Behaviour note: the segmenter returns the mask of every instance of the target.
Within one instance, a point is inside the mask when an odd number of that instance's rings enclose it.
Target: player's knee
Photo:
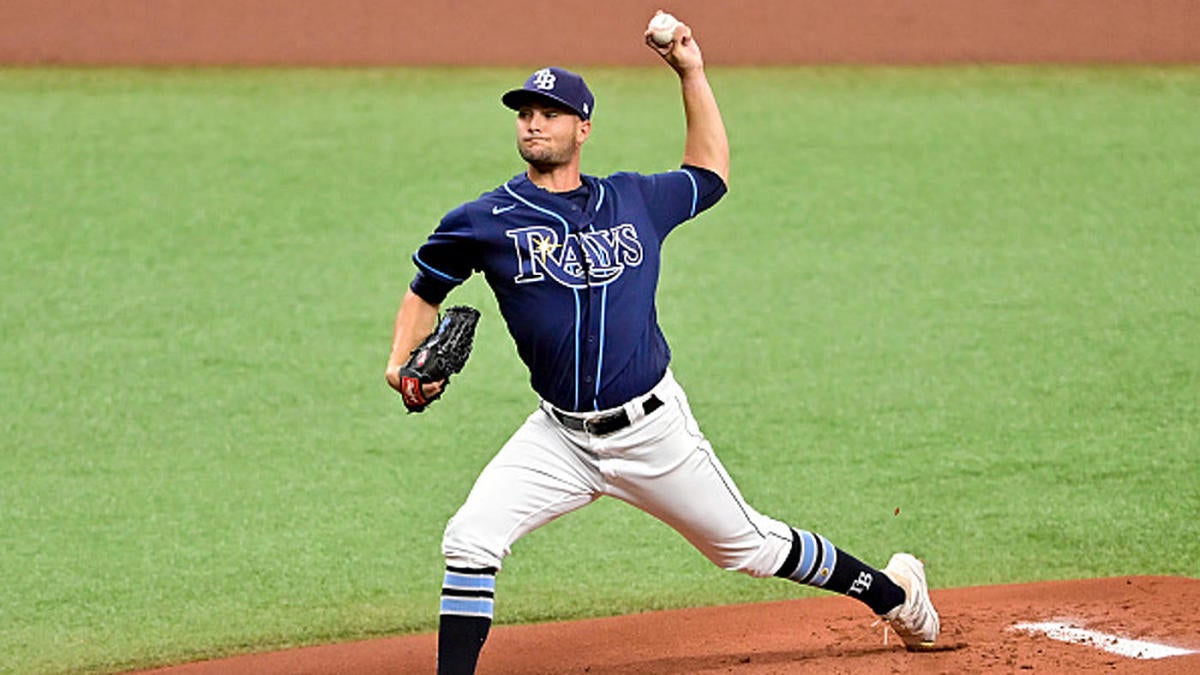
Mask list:
[[[505,554],[502,544],[498,546],[492,540],[495,536],[473,525],[469,520],[457,516],[450,520],[445,529],[442,542],[442,552],[448,565],[469,568],[500,568]]]

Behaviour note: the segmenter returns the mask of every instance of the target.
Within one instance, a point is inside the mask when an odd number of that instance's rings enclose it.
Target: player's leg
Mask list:
[[[878,615],[885,616],[904,606],[907,591],[894,580],[895,572],[884,573],[839,549],[821,535],[791,527],[780,521],[764,516],[749,505],[699,429],[682,391],[668,381],[659,397],[668,404],[630,430],[627,436],[614,438],[612,442],[629,444],[629,452],[614,454],[625,459],[611,471],[608,492],[648,512],[677,530],[710,560],[721,567],[759,577],[776,576],[853,597],[865,603]]]
[[[480,652],[487,638],[492,623],[496,568],[447,566],[442,587],[439,620],[437,664],[437,675],[469,675],[474,673]]]
[[[876,569],[835,546],[822,536],[802,530],[793,529],[793,542],[786,560],[773,575],[842,594],[862,601],[877,615],[887,620],[909,649],[929,648],[936,639],[940,629],[939,617],[929,598],[923,563],[907,553],[896,553],[883,570]]]
[[[668,472],[642,482],[633,471],[625,472],[613,494],[660,519],[678,531],[716,565],[758,577],[775,576],[857,598],[881,616],[904,602],[904,591],[885,575],[836,547],[823,536],[804,530],[795,529],[782,522],[762,515],[747,503],[707,442],[698,438],[680,462]]]
[[[472,674],[492,623],[496,575],[512,544],[523,535],[594,500],[598,494],[595,469],[566,447],[544,413],[538,411],[515,433],[480,474],[466,500],[447,525],[442,545],[447,567],[443,583],[439,622],[438,675]]]

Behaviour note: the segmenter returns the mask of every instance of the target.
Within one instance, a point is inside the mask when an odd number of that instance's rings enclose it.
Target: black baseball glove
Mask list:
[[[472,349],[475,330],[480,317],[479,311],[469,306],[457,306],[446,309],[435,331],[428,336],[411,352],[408,361],[400,368],[400,393],[408,412],[421,412],[443,393],[451,375],[461,371],[469,357]],[[444,381],[441,392],[429,398],[424,395],[421,384]]]

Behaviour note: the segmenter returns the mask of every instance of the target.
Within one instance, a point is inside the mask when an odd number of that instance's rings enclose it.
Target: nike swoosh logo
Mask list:
[[[492,207],[492,215],[499,215],[506,212],[516,208],[516,204],[512,204],[504,207],[496,206]]]

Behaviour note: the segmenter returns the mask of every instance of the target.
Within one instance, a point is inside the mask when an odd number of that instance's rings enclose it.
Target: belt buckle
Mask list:
[[[589,433],[598,436],[606,436],[629,426],[630,420],[627,413],[622,409],[618,409],[617,411],[606,415],[601,415],[590,418],[587,422],[590,430]]]
[[[611,415],[595,415],[590,417],[582,418],[582,422],[583,430],[588,434],[598,436],[605,435],[611,431],[606,427],[611,419]]]
[[[552,408],[554,415],[561,424],[569,429],[586,433],[594,434],[594,421],[597,417],[586,417],[569,413],[565,411],[561,411],[556,408]]]

